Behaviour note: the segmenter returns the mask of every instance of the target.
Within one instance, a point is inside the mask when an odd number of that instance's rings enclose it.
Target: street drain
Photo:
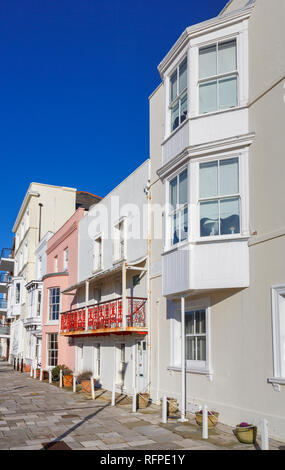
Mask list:
[[[42,443],[43,447],[43,450],[73,450],[63,441],[52,441],[54,442]]]

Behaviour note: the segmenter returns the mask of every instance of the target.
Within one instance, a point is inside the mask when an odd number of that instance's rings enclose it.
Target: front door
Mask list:
[[[146,340],[145,340],[137,342],[137,343],[136,349],[137,348],[136,374],[137,378],[137,388],[139,393],[142,393],[147,391],[147,345]]]

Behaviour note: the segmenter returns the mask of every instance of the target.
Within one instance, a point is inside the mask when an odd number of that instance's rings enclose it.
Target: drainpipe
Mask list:
[[[122,326],[123,330],[125,330],[127,326],[127,292],[126,273],[127,271],[126,262],[123,262],[122,269]]]
[[[151,313],[150,303],[151,301],[150,273],[151,246],[152,227],[151,226],[151,188],[150,184],[151,176],[151,160],[149,160],[148,173],[147,199],[147,309],[146,307],[147,315],[147,329],[148,333],[147,338],[147,349],[148,371],[148,393],[151,394],[151,348],[152,344],[151,317],[150,313]]]
[[[186,372],[185,349],[185,297],[181,297],[181,417],[180,422],[184,422],[188,421],[185,416],[186,416]]]
[[[87,332],[88,328],[88,312],[89,294],[89,281],[86,281],[85,284],[85,329]]]
[[[41,224],[42,214],[42,210],[43,204],[41,203],[39,203],[39,241],[38,239],[39,243],[41,239]]]

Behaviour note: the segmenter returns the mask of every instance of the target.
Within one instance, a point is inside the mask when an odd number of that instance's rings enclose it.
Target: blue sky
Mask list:
[[[72,187],[104,196],[148,157],[148,97],[161,81],[156,67],[186,27],[217,15],[228,0],[178,0],[174,1],[164,0],[112,0],[106,1],[84,0],[0,0],[0,39],[1,61],[0,88],[0,118],[1,192],[2,206],[0,240],[0,248],[11,246],[12,238],[11,230],[22,201],[31,181]]]

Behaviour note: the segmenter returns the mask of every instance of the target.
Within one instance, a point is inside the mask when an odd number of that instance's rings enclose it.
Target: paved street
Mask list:
[[[201,431],[191,418],[190,423],[182,424],[174,419],[166,425],[161,424],[159,407],[152,406],[135,414],[131,413],[130,400],[123,400],[115,407],[110,407],[110,394],[97,391],[95,401],[89,395],[79,392],[75,394],[71,392],[32,378],[27,374],[14,371],[11,366],[6,363],[0,362],[0,449],[14,450],[21,449],[39,450],[43,448],[43,443],[52,443],[56,441],[63,441],[70,449],[91,450],[139,449],[148,450],[181,450],[185,449],[218,450],[222,449],[227,450],[236,449],[255,450],[254,446],[240,445],[229,427],[219,424],[215,431],[211,431],[209,438],[206,442],[201,439]],[[285,448],[281,443],[271,442],[269,448],[274,449]]]

